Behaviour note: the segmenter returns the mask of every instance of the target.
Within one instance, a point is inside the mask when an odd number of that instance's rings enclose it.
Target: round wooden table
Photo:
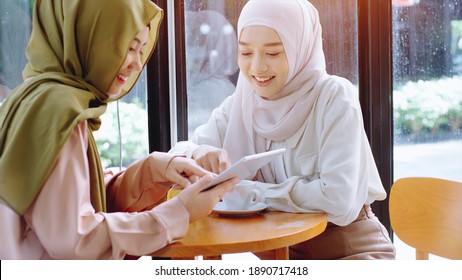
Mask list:
[[[157,257],[166,257],[176,259],[192,259],[197,256],[204,256],[204,259],[220,259],[223,254],[247,252],[258,253],[256,252],[274,251],[274,259],[288,259],[288,246],[308,240],[322,233],[325,229],[327,225],[326,214],[320,213],[313,214],[301,213],[292,213],[268,211],[254,216],[244,217],[225,217],[214,213],[193,223],[191,223],[186,236],[177,242],[173,243],[149,255]]]

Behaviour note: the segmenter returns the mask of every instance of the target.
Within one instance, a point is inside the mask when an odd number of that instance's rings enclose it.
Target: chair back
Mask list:
[[[429,253],[435,255],[445,258],[452,259],[462,259],[462,183],[453,181],[436,178],[416,177],[398,179],[392,186],[390,196],[390,218],[392,229],[401,240],[408,245],[416,249],[416,259],[428,259]]]

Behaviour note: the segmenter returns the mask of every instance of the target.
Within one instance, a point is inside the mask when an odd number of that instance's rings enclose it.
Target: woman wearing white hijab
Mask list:
[[[250,0],[243,8],[238,22],[239,60],[240,72],[236,92],[216,109],[206,124],[198,128],[190,142],[179,142],[170,153],[187,153],[203,167],[218,173],[243,156],[286,147],[284,156],[259,170],[252,179],[256,181],[256,185],[264,194],[262,200],[271,210],[293,212],[327,212],[329,223],[325,232],[312,240],[291,246],[290,259],[395,259],[395,250],[385,228],[371,211],[370,206],[375,200],[384,200],[386,196],[364,131],[361,111],[356,90],[348,80],[327,74],[322,46],[321,27],[316,9],[307,0]]]

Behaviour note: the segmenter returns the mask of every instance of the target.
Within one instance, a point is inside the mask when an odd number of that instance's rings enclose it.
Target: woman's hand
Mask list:
[[[200,167],[194,160],[184,157],[174,157],[168,164],[166,170],[165,176],[167,180],[175,184],[180,188],[184,188],[190,185],[195,182],[199,179],[199,178],[211,173],[210,172]]]
[[[197,163],[197,164],[205,169],[210,171],[216,174],[219,174],[230,166],[230,160],[228,154],[226,150],[207,145],[201,145],[193,153],[192,157]]]
[[[203,191],[209,184],[213,180],[213,175],[206,175],[196,182],[183,190],[177,196],[186,208],[190,215],[190,223],[200,218],[204,217],[208,215],[212,212],[213,207],[219,202],[226,192],[228,192],[235,184],[239,182],[239,179],[236,177],[217,185],[213,188],[207,191]]]

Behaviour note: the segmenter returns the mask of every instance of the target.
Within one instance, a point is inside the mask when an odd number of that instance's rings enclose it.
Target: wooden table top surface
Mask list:
[[[327,225],[326,213],[291,213],[270,211],[266,211],[257,215],[245,217],[227,217],[221,216],[215,213],[190,224],[188,231],[185,237],[178,241],[169,245],[158,251],[151,254],[151,256],[164,257],[184,258],[198,256],[216,256],[229,253],[252,252],[260,252],[290,246],[310,239],[318,235],[324,231]]]

